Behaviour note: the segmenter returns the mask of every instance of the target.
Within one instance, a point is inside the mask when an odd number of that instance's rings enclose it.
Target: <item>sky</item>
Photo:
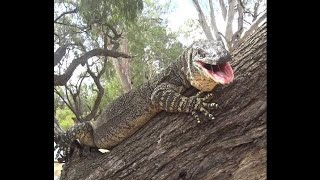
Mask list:
[[[198,20],[198,13],[196,9],[193,4],[192,0],[160,0],[159,3],[171,2],[171,7],[173,11],[166,15],[168,19],[168,30],[171,31],[175,32],[182,28],[186,26],[186,21],[189,19]],[[182,37],[184,36],[179,36],[178,39],[181,43],[187,46],[191,44],[194,41],[198,39],[202,39],[206,37],[205,36],[201,28],[197,30],[192,32],[190,38]],[[218,7],[216,10],[215,8],[216,21],[219,31],[224,31],[225,24],[219,12],[220,10]],[[201,8],[205,15],[209,14],[209,7],[201,1],[199,1]],[[214,4],[214,8],[216,7]]]
[[[169,23],[168,23],[170,28],[174,31],[177,31],[184,23],[188,18],[192,19],[196,19],[198,18],[198,14],[196,10],[193,5],[191,0],[172,0],[171,3],[172,3],[171,6],[173,8],[173,12],[169,13],[168,17]],[[170,0],[162,0],[165,1],[165,2]]]
[[[168,19],[168,30],[171,31],[175,32],[187,25],[186,24],[186,21],[189,19],[197,20],[198,18],[198,13],[195,8],[193,4],[192,0],[171,0],[171,6],[172,10],[174,10],[167,15]],[[178,39],[181,43],[187,46],[191,44],[194,40],[205,38],[205,36],[202,31],[202,29],[199,29],[199,30],[192,32],[191,35],[192,38],[186,38],[182,36],[179,36]],[[158,2],[162,3],[170,1],[170,0],[161,0]],[[208,9],[204,8],[203,7],[203,11],[208,11]]]

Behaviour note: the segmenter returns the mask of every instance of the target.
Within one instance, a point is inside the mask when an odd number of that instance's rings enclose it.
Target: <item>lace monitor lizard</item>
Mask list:
[[[207,110],[216,108],[218,104],[206,102],[213,95],[210,93],[217,84],[227,84],[233,81],[234,76],[233,71],[230,65],[231,56],[220,41],[203,40],[195,42],[184,51],[177,60],[173,62],[164,70],[152,79],[136,88],[124,94],[109,104],[96,120],[79,123],[69,129],[64,136],[60,138],[59,149],[67,150],[73,141],[78,140],[80,144],[103,149],[110,149],[123,141],[129,137],[150,120],[150,119],[161,111],[191,113],[199,124],[201,121],[200,117],[205,117],[210,119],[214,119],[213,115]],[[192,86],[201,92],[194,96],[186,97],[181,94]],[[203,93],[210,92],[202,97],[198,95]]]

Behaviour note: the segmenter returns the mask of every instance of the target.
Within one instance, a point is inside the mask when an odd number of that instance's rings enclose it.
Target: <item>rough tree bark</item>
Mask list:
[[[216,119],[199,125],[193,119],[191,115],[161,112],[134,135],[107,153],[103,154],[97,153],[92,153],[84,157],[72,159],[69,163],[65,164],[60,179],[74,180],[127,179],[152,179],[163,180],[178,179],[178,174],[182,171],[187,171],[187,179],[198,180],[224,180],[228,179],[245,180],[266,179],[266,92],[266,23],[259,28],[242,44],[232,52],[234,58],[232,65],[235,71],[235,79],[233,83],[225,87],[219,86],[215,91],[215,102],[220,103],[221,109],[215,112]]]

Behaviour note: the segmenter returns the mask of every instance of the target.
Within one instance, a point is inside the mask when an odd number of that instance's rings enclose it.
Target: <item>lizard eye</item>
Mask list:
[[[204,58],[205,56],[205,54],[199,49],[197,53],[198,53],[201,58]]]

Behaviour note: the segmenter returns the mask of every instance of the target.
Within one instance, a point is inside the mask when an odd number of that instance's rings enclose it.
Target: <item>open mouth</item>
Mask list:
[[[197,64],[200,65],[205,72],[216,82],[222,84],[227,84],[233,81],[234,76],[232,68],[229,62],[227,62],[220,64],[214,65],[205,63],[201,61],[197,61]]]

